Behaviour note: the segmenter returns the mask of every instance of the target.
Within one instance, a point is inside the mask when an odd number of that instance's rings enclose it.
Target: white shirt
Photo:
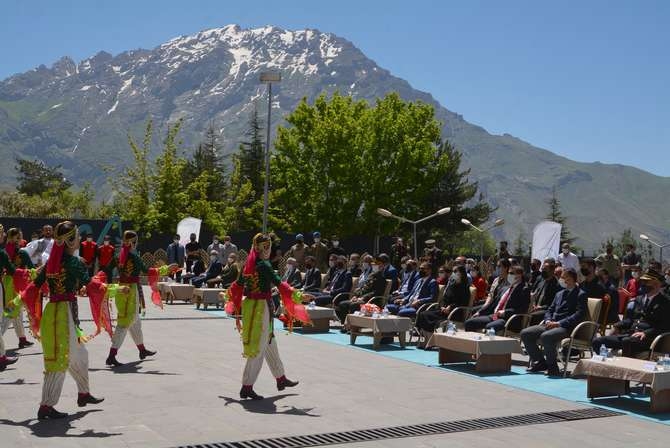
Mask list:
[[[569,252],[566,256],[562,251],[557,258],[561,265],[564,269],[568,269],[568,268],[572,269],[576,272],[579,272],[579,259],[577,255],[571,252]]]

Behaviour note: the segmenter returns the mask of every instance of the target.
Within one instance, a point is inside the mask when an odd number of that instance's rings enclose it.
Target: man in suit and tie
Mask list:
[[[209,265],[207,269],[204,273],[194,277],[191,279],[191,283],[194,287],[199,288],[206,282],[213,279],[217,277],[222,273],[223,267],[221,263],[218,259],[219,250],[213,249],[210,253],[210,261]]]
[[[546,310],[551,304],[557,292],[561,290],[558,280],[554,274],[556,267],[556,263],[554,258],[546,258],[543,263],[540,274],[540,279],[535,289],[531,290],[531,298],[533,305],[531,311],[530,326],[535,325],[540,323],[544,318]]]
[[[665,332],[670,332],[670,298],[664,295],[662,290],[665,279],[661,273],[649,268],[640,278],[640,282],[644,286],[645,294],[637,297],[636,301],[640,303],[639,312],[632,313],[621,321],[615,324],[613,334],[597,338],[593,342],[593,350],[598,353],[602,345],[615,350],[622,349],[624,356],[630,357],[647,350],[656,336]]]
[[[557,360],[557,347],[562,339],[569,336],[574,327],[583,320],[586,312],[588,298],[586,293],[580,289],[577,283],[577,274],[575,270],[569,268],[562,271],[560,282],[564,289],[556,294],[551,304],[545,313],[544,319],[541,323],[522,330],[521,339],[530,358],[531,365],[527,370],[532,373],[547,371],[548,376],[560,376]],[[538,339],[543,346],[544,354],[540,351],[538,346]]]
[[[398,303],[407,297],[407,296],[413,288],[414,284],[420,277],[417,267],[417,262],[411,258],[405,261],[406,265],[402,272],[401,282],[399,288],[391,293],[391,298],[390,302],[394,303]]]
[[[289,257],[286,262],[286,268],[284,273],[281,278],[282,281],[286,281],[290,285],[295,288],[300,288],[302,285],[302,278],[300,270],[299,271],[297,261],[295,258]]]
[[[420,278],[416,281],[412,290],[408,296],[399,304],[389,304],[387,307],[390,313],[403,317],[414,317],[418,308],[426,303],[435,302],[437,295],[437,282],[432,276],[432,265],[428,262],[422,262],[419,268],[419,272]]]
[[[184,268],[185,256],[185,250],[184,246],[180,244],[180,235],[176,234],[173,238],[173,242],[167,246],[167,259],[168,265],[172,264],[176,264],[180,268]],[[170,275],[171,279],[176,277],[176,282],[181,282],[181,278],[182,270],[180,269]]]
[[[332,279],[328,286],[320,293],[313,293],[314,298],[317,305],[322,306],[329,305],[337,295],[343,292],[351,292],[352,288],[352,277],[350,272],[346,268],[346,257],[342,255],[337,257],[335,266],[336,270],[333,275]]]
[[[501,296],[495,305],[491,304],[487,308],[483,308],[473,317],[465,321],[465,331],[472,331],[492,328],[497,332],[502,331],[505,327],[506,320],[511,316],[518,313],[525,313],[528,309],[530,298],[530,292],[524,280],[524,269],[520,266],[515,266],[510,269],[508,276],[508,281],[510,285]]]
[[[360,281],[358,286],[350,296],[346,295],[337,303],[333,303],[340,321],[344,324],[347,315],[359,310],[362,304],[374,296],[380,296],[384,293],[386,282],[380,269],[380,259],[371,260],[372,272],[361,284]],[[345,332],[348,330],[343,327],[340,332]]]
[[[304,282],[302,288],[303,292],[319,292],[321,288],[321,273],[318,267],[316,266],[317,262],[314,256],[307,256],[305,259],[305,275]]]

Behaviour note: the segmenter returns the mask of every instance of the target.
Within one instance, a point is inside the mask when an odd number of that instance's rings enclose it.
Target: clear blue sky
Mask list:
[[[633,165],[663,176],[669,176],[670,156],[670,1],[510,1],[339,0],[335,2],[307,1],[174,1],[170,0],[60,1],[4,0],[0,17],[0,79],[42,64],[49,65],[65,54],[79,61],[103,49],[114,54],[133,48],[151,48],[175,36],[233,23],[249,28],[271,24],[290,29],[314,28],[344,36],[379,64],[418,88],[429,92],[446,107],[495,134],[508,133],[572,159]]]

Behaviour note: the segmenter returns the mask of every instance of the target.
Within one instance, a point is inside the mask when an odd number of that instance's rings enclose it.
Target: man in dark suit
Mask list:
[[[317,262],[314,256],[307,256],[305,259],[305,269],[306,267],[304,282],[302,288],[303,292],[316,292],[320,291],[321,287],[321,273],[319,269],[316,265]]]
[[[420,278],[417,266],[417,262],[412,259],[408,259],[402,273],[400,280],[400,287],[392,292],[390,302],[394,302],[397,300],[405,299],[412,289],[415,283]]]
[[[546,310],[551,304],[556,294],[562,289],[559,284],[557,279],[554,274],[556,263],[554,258],[546,258],[543,263],[540,275],[541,280],[537,283],[537,287],[531,291],[531,298],[533,305],[531,312],[530,325],[537,325],[543,320]]]
[[[194,287],[199,288],[207,281],[213,279],[221,274],[223,267],[221,263],[218,259],[219,250],[213,249],[210,254],[210,261],[209,265],[207,269],[203,274],[196,276],[191,279],[191,283]]]
[[[228,256],[226,264],[222,267],[222,271],[220,275],[211,280],[207,280],[207,284],[211,287],[218,285],[225,289],[229,288],[232,283],[238,278],[239,274],[239,268],[237,264],[237,253],[231,252]]]
[[[413,289],[407,297],[399,304],[391,304],[387,305],[388,311],[402,317],[414,317],[418,308],[426,303],[434,302],[437,297],[437,293],[438,289],[436,280],[432,276],[432,265],[428,262],[422,262],[419,268],[419,273],[420,277],[415,283]]]
[[[286,262],[286,269],[284,273],[281,278],[281,280],[286,282],[293,287],[299,289],[302,285],[302,278],[301,273],[297,265],[297,261],[295,258],[289,257]]]
[[[575,326],[583,320],[586,312],[588,295],[577,286],[577,273],[572,269],[563,269],[561,276],[561,285],[565,288],[558,293],[545,313],[544,319],[539,325],[535,325],[522,330],[521,339],[530,358],[531,365],[527,370],[533,373],[547,370],[548,376],[560,376],[557,360],[557,346],[563,338],[568,337]],[[544,350],[544,355],[540,350],[537,343],[540,339]]]
[[[520,266],[515,266],[510,269],[508,276],[509,286],[494,306],[489,306],[485,309],[480,310],[477,315],[465,321],[465,331],[475,331],[484,328],[488,329],[492,328],[497,332],[502,331],[505,327],[506,320],[513,315],[519,313],[525,313],[528,309],[530,298],[530,291],[525,282],[524,275],[524,269]]]
[[[614,333],[608,336],[596,338],[593,343],[594,352],[599,352],[602,345],[612,349],[622,349],[623,355],[629,357],[648,350],[655,337],[663,332],[670,332],[670,299],[661,292],[664,284],[664,278],[662,274],[652,269],[648,269],[640,278],[641,283],[646,286],[646,292],[642,297],[642,304],[641,315],[630,318],[626,318],[614,325]]]
[[[336,266],[336,270],[330,283],[321,293],[313,293],[317,305],[322,306],[330,304],[337,295],[343,292],[351,292],[352,288],[352,277],[350,272],[346,268],[346,263],[347,261],[345,256],[337,256]]]
[[[361,305],[374,296],[379,296],[383,295],[385,289],[386,283],[382,273],[379,269],[380,259],[372,261],[373,271],[366,279],[364,283],[359,285],[354,291],[351,296],[344,296],[344,300],[339,301],[339,303],[334,303],[338,317],[343,324],[347,315],[360,309]],[[345,327],[340,331],[346,332]]]
[[[391,292],[398,288],[398,274],[396,268],[390,263],[390,259],[388,255],[384,253],[378,254],[377,260],[382,263],[380,269],[383,273],[384,278],[391,280]]]
[[[167,265],[176,264],[180,268],[184,268],[185,256],[185,248],[180,243],[180,235],[176,234],[173,238],[173,242],[167,247]],[[172,279],[176,277],[176,282],[181,282],[181,277],[182,271],[181,269],[169,275]]]

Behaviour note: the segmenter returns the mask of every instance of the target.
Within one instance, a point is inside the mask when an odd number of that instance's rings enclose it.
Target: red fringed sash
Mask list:
[[[20,294],[25,306],[29,320],[30,328],[31,332],[36,339],[39,339],[40,335],[40,323],[42,316],[42,296],[39,289],[34,283],[30,283]]]
[[[289,329],[291,329],[293,320],[297,320],[302,322],[305,324],[311,324],[311,320],[306,309],[302,303],[297,303],[293,300],[293,296],[295,289],[286,282],[284,281],[279,284],[278,288],[284,309],[284,313],[286,316],[288,323]]]
[[[111,339],[113,334],[109,304],[107,295],[106,274],[100,270],[93,278],[87,286],[87,292],[90,302],[90,306],[93,320],[96,325],[96,329],[95,333],[89,336],[89,340],[101,333],[103,329],[108,333]]]
[[[149,268],[147,278],[152,291],[151,298],[153,303],[157,306],[162,309],[163,305],[162,299],[157,284],[160,277],[159,269],[155,268]],[[142,287],[139,284],[138,287]]]

